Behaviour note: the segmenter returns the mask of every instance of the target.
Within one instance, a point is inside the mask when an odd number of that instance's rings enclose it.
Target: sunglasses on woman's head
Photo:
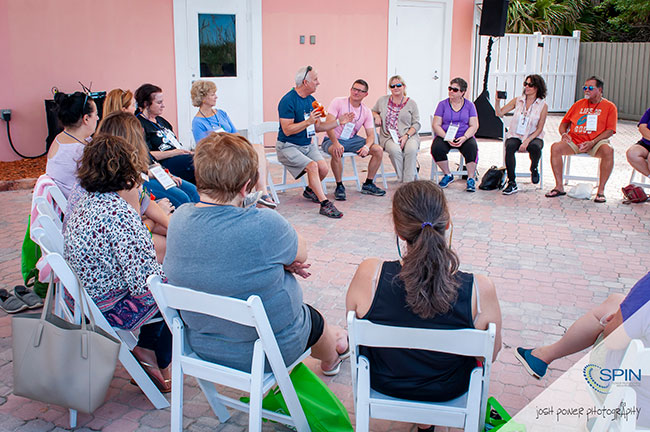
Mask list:
[[[592,91],[596,88],[593,86],[584,86],[583,89],[583,91],[588,91],[586,90]]]
[[[526,86],[532,88],[536,86],[533,83],[529,82],[524,82],[523,84],[525,88]]]
[[[461,91],[460,88],[456,88],[456,87],[449,86],[448,89],[450,91],[457,92]]]
[[[389,86],[391,89],[395,88],[399,88],[403,86],[403,84],[401,83],[395,83],[397,84],[393,84]]]

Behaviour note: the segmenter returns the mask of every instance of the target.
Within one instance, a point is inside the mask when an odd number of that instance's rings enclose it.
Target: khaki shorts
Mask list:
[[[312,162],[317,162],[324,159],[316,143],[313,141],[307,146],[301,146],[286,142],[276,141],[276,149],[278,161],[282,163],[289,171],[293,177],[297,179],[304,174],[306,166]]]
[[[597,152],[602,145],[607,145],[611,147],[611,145],[608,139],[605,139],[598,142],[586,153],[595,158]],[[569,142],[568,144],[570,148],[574,151],[575,155],[581,153],[577,145],[572,142]]]

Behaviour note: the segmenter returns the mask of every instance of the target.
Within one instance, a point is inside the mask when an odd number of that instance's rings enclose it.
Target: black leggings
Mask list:
[[[452,147],[449,143],[439,136],[436,136],[431,147],[431,153],[435,162],[447,161],[447,155]],[[466,163],[477,162],[478,158],[478,150],[477,143],[474,137],[469,137],[458,149],[463,156],[466,162]]]
[[[158,368],[165,369],[171,363],[172,355],[172,335],[160,313],[157,313],[154,318],[160,318],[160,321],[148,324],[145,324],[140,327],[140,332],[138,338],[137,346],[154,351],[156,355]]]
[[[521,139],[517,138],[507,138],[505,145],[505,159],[507,175],[509,181],[515,181],[515,155],[522,143]],[[538,168],[538,164],[540,159],[543,146],[543,142],[540,138],[535,138],[528,144],[527,149],[531,162],[531,171]]]

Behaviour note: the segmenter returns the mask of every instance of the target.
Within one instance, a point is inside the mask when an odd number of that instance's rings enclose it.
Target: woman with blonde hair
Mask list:
[[[236,134],[237,130],[228,115],[224,110],[214,108],[218,97],[216,94],[217,88],[214,82],[206,80],[197,80],[192,84],[191,91],[192,105],[199,108],[192,122],[192,130],[195,141],[197,143],[212,133],[226,132]],[[255,188],[258,192],[259,197],[256,203],[272,208],[278,207],[267,192],[267,178],[268,164],[266,160],[264,148],[263,144],[253,144],[251,143],[258,156],[259,175]]]
[[[118,111],[127,112],[131,114],[135,114],[136,108],[136,103],[134,95],[130,90],[125,90],[118,88],[110,91],[106,96],[103,106],[103,117],[113,112]]]
[[[406,96],[406,85],[401,76],[395,75],[390,78],[388,82],[391,94],[380,97],[372,109],[375,124],[380,126],[379,145],[388,153],[398,178],[399,182],[409,182],[414,180],[416,175],[417,158],[420,142],[418,132],[421,126],[418,107],[414,100]]]

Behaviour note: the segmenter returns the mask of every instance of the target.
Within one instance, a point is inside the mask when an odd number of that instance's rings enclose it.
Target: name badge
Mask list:
[[[307,136],[309,138],[313,137],[316,133],[315,130],[315,126],[313,123],[306,128]],[[305,120],[309,119],[310,116],[309,113],[305,113],[304,116]]]
[[[586,131],[591,132],[596,131],[597,127],[598,115],[594,114],[588,114],[587,117],[586,127]]]
[[[392,139],[396,144],[400,144],[400,142],[398,136],[397,131],[392,129],[389,129],[388,131]]]
[[[159,165],[153,165],[149,167],[149,169],[153,175],[160,183],[166,190],[172,187],[176,186],[176,184],[166,171]]]
[[[216,133],[221,133],[226,131],[221,127],[219,126],[213,126],[213,131]]]
[[[524,135],[526,134],[530,118],[525,116],[520,116],[518,120],[516,132],[516,134],[520,135]]]
[[[447,130],[445,135],[444,140],[449,142],[454,140],[456,137],[457,132],[459,128],[459,125],[454,125],[450,124]]]
[[[354,122],[349,122],[344,125],[344,126],[340,136],[340,139],[346,140],[351,138],[353,134],[354,126],[355,126]]]

